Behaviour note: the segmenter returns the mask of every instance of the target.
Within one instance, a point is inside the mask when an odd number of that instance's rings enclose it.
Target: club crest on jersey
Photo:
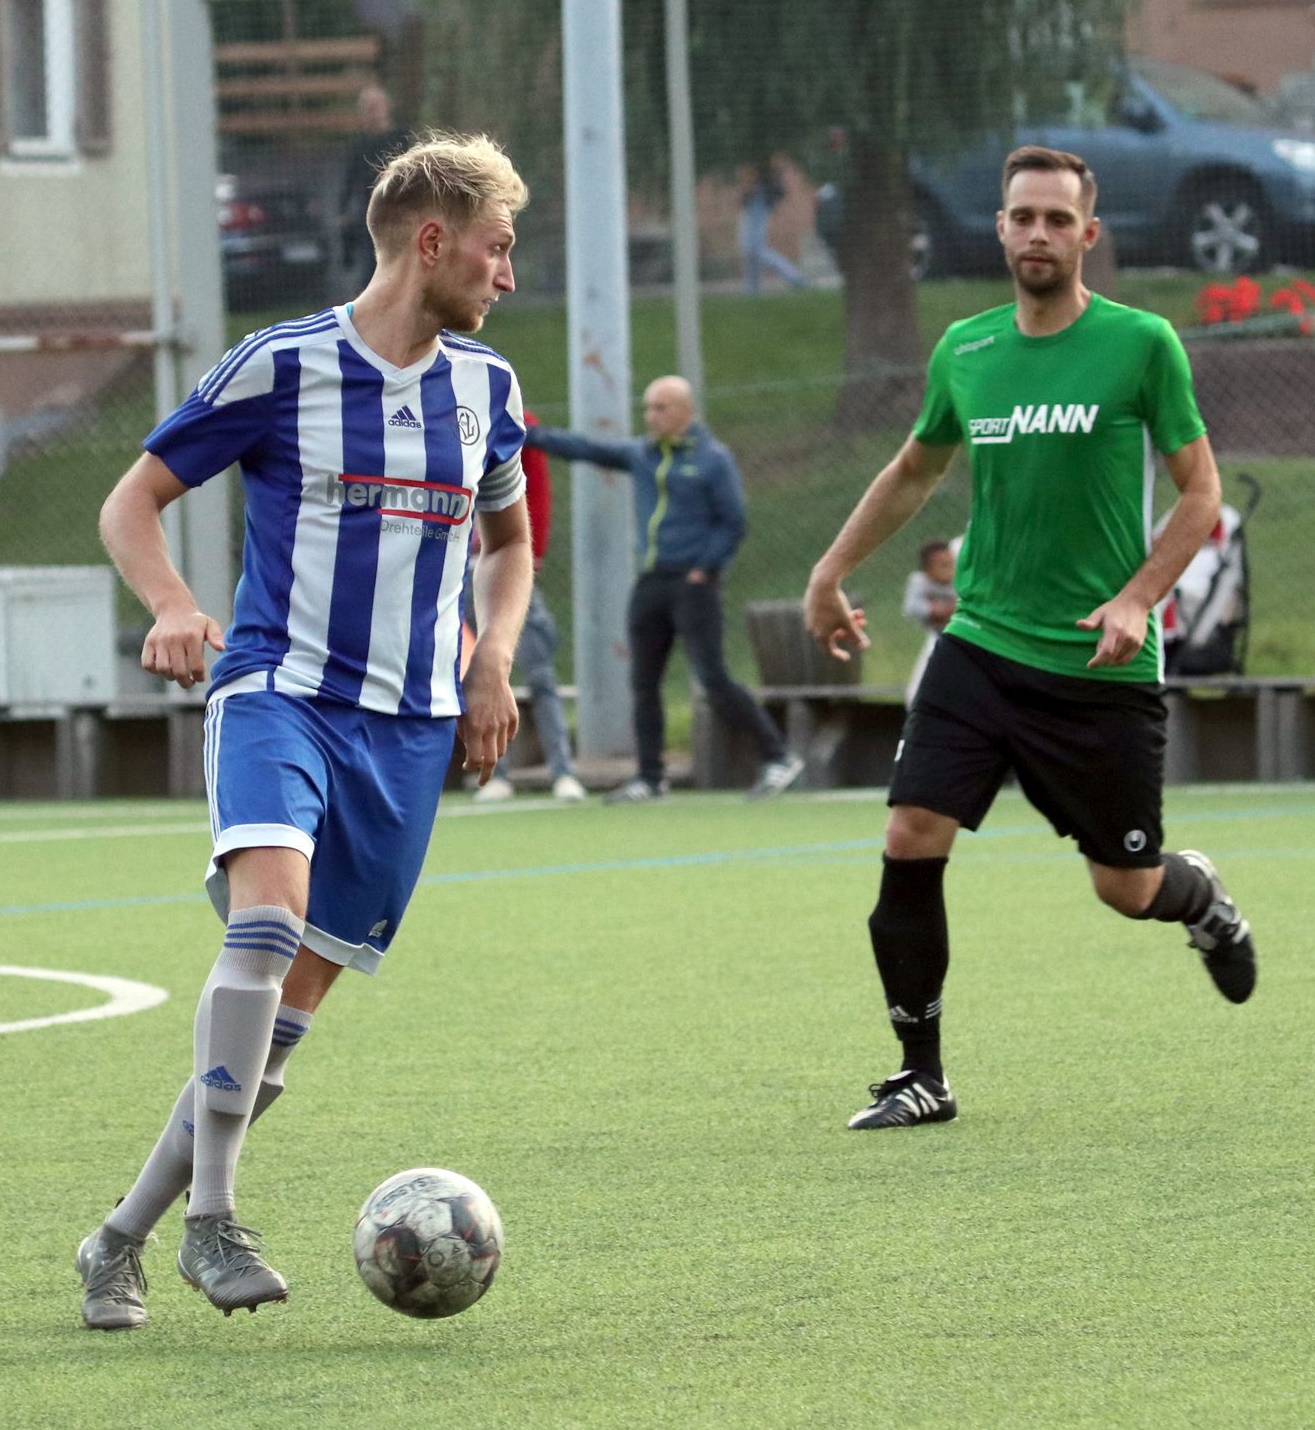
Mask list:
[[[459,436],[462,444],[467,446],[474,445],[479,439],[481,434],[478,416],[471,408],[463,405],[458,407],[456,413]]]
[[[327,486],[327,498],[331,506],[404,514],[421,520],[452,526],[461,525],[469,519],[475,494],[465,488],[436,483],[358,474],[329,475]]]
[[[1041,404],[1016,406],[1008,417],[971,418],[968,424],[968,435],[971,444],[1007,444],[1016,436],[1050,434],[1091,434],[1099,409],[1099,404]]]

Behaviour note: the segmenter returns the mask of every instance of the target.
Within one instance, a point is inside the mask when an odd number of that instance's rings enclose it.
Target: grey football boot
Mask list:
[[[266,1263],[259,1252],[259,1233],[236,1223],[231,1214],[219,1214],[186,1218],[184,1235],[178,1255],[178,1269],[184,1280],[204,1293],[213,1305],[229,1316],[236,1309],[245,1308],[254,1313],[260,1304],[285,1301],[288,1288],[283,1277]]]
[[[110,1331],[140,1328],[149,1318],[143,1301],[148,1287],[139,1257],[145,1242],[116,1231],[103,1224],[81,1241],[76,1254],[76,1265],[86,1290],[81,1308],[84,1322],[89,1329]]]

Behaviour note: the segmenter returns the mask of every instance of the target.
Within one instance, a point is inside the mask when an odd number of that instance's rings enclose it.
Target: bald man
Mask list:
[[[681,639],[689,662],[715,711],[728,725],[745,731],[756,743],[763,764],[747,797],[760,800],[781,793],[797,779],[804,762],[789,752],[779,729],[744,687],[733,681],[725,665],[719,580],[746,533],[745,507],[740,476],[731,452],[695,420],[693,392],[686,379],[671,374],[652,381],[644,393],[644,417],[649,437],[619,442],[598,441],[560,429],[530,427],[525,442],[557,456],[628,472],[632,479],[640,575],[631,594],[628,616],[633,714],[639,761],[638,774],[605,797],[612,803],[639,803],[665,796],[663,678],[675,639]]]

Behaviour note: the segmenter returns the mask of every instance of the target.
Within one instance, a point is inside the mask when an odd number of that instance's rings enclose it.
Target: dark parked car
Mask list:
[[[1100,185],[1098,209],[1121,263],[1176,265],[1217,273],[1255,271],[1281,263],[1315,266],[1315,139],[1276,126],[1266,105],[1238,87],[1205,72],[1157,60],[1136,57],[1121,70],[1108,97],[1096,103],[1075,91],[1068,115],[1020,127],[1015,134],[984,140],[953,160],[938,164],[916,159],[910,164],[917,205],[918,231],[913,258],[917,274],[998,272],[1000,261],[994,221],[1000,203],[999,180],[1004,155],[1015,145],[1034,143],[1078,153],[1091,164]],[[843,198],[833,185],[819,193],[818,229],[834,248]]]
[[[325,298],[330,259],[328,236],[319,196],[282,178],[258,179],[225,174],[218,179],[217,198],[222,266],[227,306],[236,311],[285,302],[318,306]]]

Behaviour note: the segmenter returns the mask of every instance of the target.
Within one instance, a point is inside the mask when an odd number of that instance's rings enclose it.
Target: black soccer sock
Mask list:
[[[941,993],[950,961],[943,886],[947,858],[899,859],[883,856],[883,872],[878,902],[868,922],[874,957],[883,985],[892,1026],[903,1047],[903,1068],[923,1071],[943,1082],[940,1042]]]
[[[1210,881],[1203,872],[1176,853],[1171,852],[1163,855],[1161,860],[1164,876],[1159,889],[1149,905],[1137,918],[1167,922],[1194,923],[1202,917],[1209,907],[1213,893]]]

